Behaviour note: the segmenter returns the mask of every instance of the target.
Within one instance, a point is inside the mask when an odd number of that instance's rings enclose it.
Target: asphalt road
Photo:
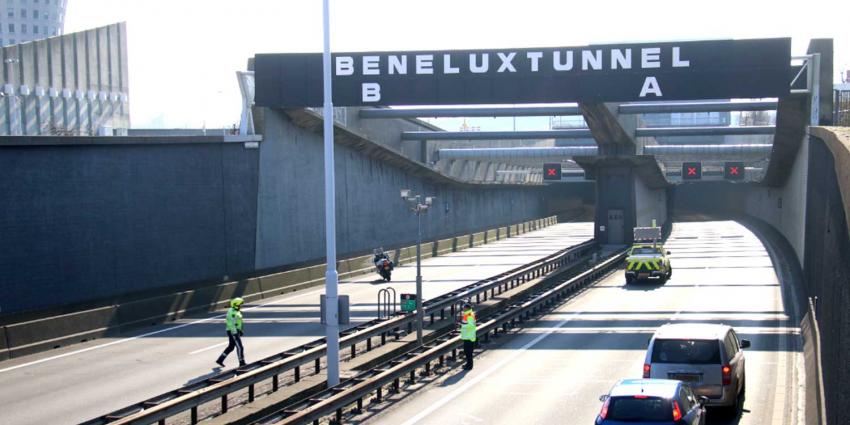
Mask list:
[[[120,338],[103,339],[0,363],[0,424],[52,424],[75,423],[95,417],[216,373],[214,361],[226,344],[223,315],[218,313],[154,327]],[[423,294],[427,299],[511,269],[592,238],[592,223],[565,223],[508,239],[439,257],[423,260]],[[318,301],[323,288],[314,288],[263,301],[244,308],[245,324],[244,342],[247,360],[262,358],[308,342],[324,335],[324,329],[319,322]],[[374,273],[340,283],[339,293],[350,295],[353,322],[361,322],[375,318],[377,293],[383,287],[394,287],[398,293],[415,291],[415,263],[395,268],[392,283],[382,283]],[[228,367],[236,366],[235,352],[225,361]]]
[[[599,395],[605,394],[618,379],[640,377],[647,341],[657,327],[668,322],[721,322],[734,326],[741,336],[752,341],[752,347],[746,351],[747,367],[747,395],[742,413],[733,419],[710,409],[708,419],[711,424],[800,424],[803,384],[799,329],[788,318],[793,314],[787,300],[783,300],[778,280],[767,252],[758,239],[745,228],[734,222],[677,223],[666,247],[672,252],[673,276],[667,284],[626,287],[622,270],[615,272],[593,287],[514,335],[501,338],[476,358],[475,369],[467,373],[455,370],[415,391],[403,395],[403,400],[374,415],[366,422],[387,424],[592,424],[600,408]]]

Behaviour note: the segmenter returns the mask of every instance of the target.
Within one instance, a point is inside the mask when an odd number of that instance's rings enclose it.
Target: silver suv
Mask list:
[[[650,340],[643,369],[643,378],[672,379],[688,382],[696,395],[708,397],[708,406],[726,406],[737,409],[746,387],[744,348],[748,348],[751,343],[747,340],[741,340],[730,326],[719,324],[703,324],[683,323],[664,325],[658,329]]]

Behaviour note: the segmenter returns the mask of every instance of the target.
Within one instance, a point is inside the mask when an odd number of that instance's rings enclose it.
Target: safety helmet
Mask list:
[[[466,301],[463,304],[462,309],[464,310],[468,310],[472,309],[472,306],[470,302]]]
[[[230,303],[231,307],[236,308],[240,308],[244,301],[242,298],[238,297],[233,299],[232,299]]]

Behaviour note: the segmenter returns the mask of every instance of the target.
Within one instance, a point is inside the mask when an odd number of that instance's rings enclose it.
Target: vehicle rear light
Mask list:
[[[634,398],[637,399],[647,399],[648,397],[649,396],[641,395],[635,395]]]
[[[682,418],[682,414],[679,406],[677,402],[678,401],[673,401],[673,410],[672,412],[674,421],[678,421]]]
[[[722,384],[725,385],[731,385],[731,367],[728,365],[724,365],[722,368]]]
[[[608,412],[609,405],[610,401],[610,398],[607,398],[602,407],[599,415],[602,420],[606,419]]]
[[[650,378],[651,366],[650,364],[644,364],[643,369],[643,378]]]

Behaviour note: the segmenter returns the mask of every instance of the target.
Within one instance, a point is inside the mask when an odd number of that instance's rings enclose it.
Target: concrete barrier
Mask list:
[[[472,246],[478,246],[483,244],[486,243],[486,232],[479,232],[471,235],[472,239]]]
[[[0,328],[0,359],[17,357],[144,327],[172,321],[193,314],[226,308],[233,297],[240,296],[250,303],[259,300],[324,284],[326,268],[325,263],[313,266],[247,279],[200,287],[195,289],[52,317],[8,325]],[[422,258],[428,258],[473,247],[557,223],[555,216],[547,218],[445,239],[423,243],[421,249]],[[372,272],[371,254],[338,261],[338,270],[341,279]],[[389,251],[390,256],[398,264],[410,263],[416,260],[416,246],[408,246]]]
[[[10,354],[8,349],[8,345],[6,335],[6,331],[5,326],[0,326],[0,361],[5,360],[10,358]]]
[[[827,423],[822,367],[820,334],[812,299],[809,297],[809,308],[800,325],[801,333],[804,342],[803,347],[804,362],[806,371],[805,378],[805,388],[807,388],[805,399],[806,410],[805,415],[805,425],[823,425]]]
[[[115,306],[108,306],[95,309],[4,326],[5,336],[9,357],[17,357],[47,350],[70,344],[82,342],[102,337],[109,331],[116,312]]]

